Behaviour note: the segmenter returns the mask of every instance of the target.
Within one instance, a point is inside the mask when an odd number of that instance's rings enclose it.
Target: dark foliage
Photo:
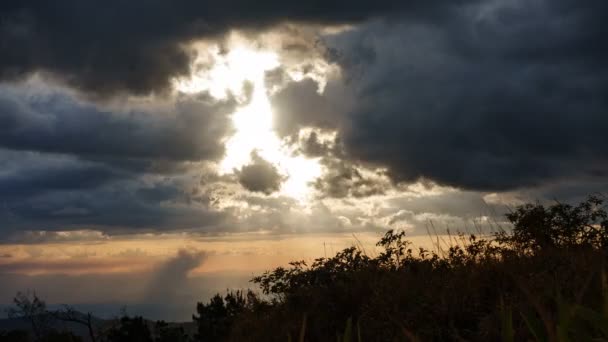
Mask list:
[[[608,255],[608,217],[602,197],[592,196],[577,206],[559,203],[549,206],[537,203],[520,206],[507,215],[513,229],[485,237],[458,235],[447,250],[414,249],[403,232],[388,231],[377,244],[383,251],[372,257],[357,247],[347,248],[330,258],[320,258],[309,264],[303,261],[292,262],[289,267],[280,267],[252,279],[264,295],[239,291],[214,296],[208,303],[198,303],[193,318],[197,328],[193,341],[434,341],[608,341],[608,271],[605,266]],[[182,327],[160,321],[154,325],[140,317],[124,317],[103,335],[105,342],[127,341],[158,342],[190,340]],[[17,295],[15,313],[29,321],[41,341],[80,341],[76,337],[48,330],[41,324],[46,305],[34,295]],[[28,341],[27,333],[15,331],[0,334],[0,341]]]
[[[347,248],[333,257],[317,259],[310,265],[303,261],[293,262],[289,268],[280,267],[254,278],[253,282],[259,285],[266,299],[250,296],[245,300],[241,295],[234,305],[217,296],[208,304],[198,304],[205,314],[196,319],[203,332],[215,328],[210,341],[291,341],[403,341],[571,341],[608,339],[608,285],[606,281],[606,265],[608,233],[607,215],[601,197],[593,196],[577,206],[557,203],[548,207],[537,203],[520,206],[507,215],[514,229],[485,237],[459,235],[447,251],[437,252],[424,249],[415,250],[402,232],[390,231],[376,244],[384,250],[374,257],[355,247]],[[239,307],[228,316],[227,305]]]
[[[49,317],[47,314],[46,303],[37,296],[35,292],[28,291],[26,292],[18,292],[13,301],[14,307],[10,308],[7,313],[10,318],[20,318],[25,320],[30,324],[34,337],[39,340],[43,338],[48,332],[48,328]]]
[[[125,316],[120,319],[120,323],[117,327],[112,327],[107,334],[107,340],[110,342],[153,342],[152,334],[148,326],[148,323],[141,317],[131,317]]]
[[[54,316],[47,310],[45,301],[39,298],[34,291],[18,292],[13,301],[14,307],[10,308],[7,312],[10,318],[25,320],[31,326],[31,334],[27,331],[19,330],[15,330],[7,332],[0,332],[0,341],[13,341],[18,342],[22,341],[26,342],[31,340],[39,342],[81,342],[83,339],[69,331],[58,330],[50,324]]]
[[[198,303],[196,309],[198,315],[193,315],[193,319],[197,326],[197,334],[193,337],[197,341],[223,341],[229,334],[236,319],[246,312],[258,312],[265,304],[251,291],[244,292],[240,291],[228,293],[223,297],[217,293],[208,303]]]
[[[12,330],[10,331],[0,331],[0,342],[29,342],[29,336],[27,331],[21,330]]]
[[[39,341],[44,342],[83,342],[83,338],[80,337],[75,335],[71,332],[67,331],[52,331],[45,336]]]
[[[155,325],[156,336],[154,340],[156,342],[185,342],[189,341],[189,336],[185,332],[183,327],[179,326],[172,326],[164,321],[158,321]]]
[[[83,342],[82,338],[73,334],[72,332],[66,331],[50,331],[43,335],[39,337],[31,336],[27,331],[21,330],[12,330],[7,332],[0,331],[0,342],[28,342],[32,341],[43,342]]]
[[[583,248],[604,249],[608,247],[608,215],[602,206],[603,200],[597,196],[590,196],[588,200],[576,206],[559,203],[549,207],[538,204],[527,204],[519,207],[514,211],[508,214],[507,217],[513,225],[513,231],[510,235],[502,231],[496,239],[503,245],[507,245],[516,251],[525,252],[559,248],[565,249],[570,248]]]

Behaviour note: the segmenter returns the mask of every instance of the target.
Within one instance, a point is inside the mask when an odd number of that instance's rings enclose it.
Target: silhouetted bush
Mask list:
[[[376,244],[383,249],[377,256],[370,256],[356,247],[347,248],[330,258],[318,258],[310,265],[303,261],[292,262],[289,267],[280,267],[252,279],[260,287],[266,299],[249,294],[247,301],[240,294],[231,306],[237,307],[228,315],[228,302],[218,295],[207,304],[198,304],[199,340],[205,341],[362,341],[570,341],[608,339],[608,285],[606,281],[606,264],[608,233],[607,215],[601,197],[593,196],[577,206],[558,203],[548,207],[538,204],[529,204],[518,207],[507,215],[514,229],[483,238],[459,235],[445,253],[413,248],[403,232],[390,231]]]
[[[154,341],[157,342],[185,342],[189,341],[189,336],[185,332],[183,327],[179,326],[172,326],[164,321],[157,321],[155,325],[155,329],[156,335]]]
[[[43,335],[37,338],[35,335],[31,334],[24,330],[12,330],[10,331],[0,331],[0,342],[28,342],[32,341],[41,342],[83,342],[83,339],[69,331],[60,331],[52,330],[48,331]]]
[[[147,322],[140,316],[132,317],[125,316],[120,319],[119,325],[111,328],[107,334],[107,342],[153,342],[152,335]]]
[[[584,248],[603,249],[608,247],[608,215],[602,206],[603,200],[597,196],[590,196],[587,200],[576,206],[559,203],[549,207],[538,204],[528,204],[520,206],[515,210],[506,215],[513,225],[512,233],[502,232],[497,236],[497,240],[501,245],[519,252],[532,252],[543,250],[559,248],[563,249],[570,248]]]
[[[514,228],[485,237],[458,235],[447,250],[433,251],[422,248],[415,249],[402,232],[388,231],[376,245],[383,250],[373,257],[356,247],[347,248],[330,258],[319,258],[309,264],[304,261],[291,262],[289,267],[280,267],[251,279],[263,293],[237,291],[215,296],[207,303],[198,303],[193,318],[197,330],[193,341],[428,341],[560,341],[608,341],[608,274],[606,267],[608,252],[608,216],[601,197],[592,196],[577,206],[559,203],[549,206],[536,203],[519,206],[506,216]],[[103,334],[101,340],[110,342],[185,341],[189,338],[182,327],[159,321],[154,325],[140,317],[125,317]],[[80,341],[77,337],[49,329],[45,324],[47,317],[45,302],[30,294],[18,294],[12,314],[28,321],[38,341]],[[0,332],[0,341],[28,341],[27,332]],[[61,318],[80,317],[66,310]]]
[[[193,315],[193,319],[197,326],[197,332],[194,337],[194,341],[223,341],[229,334],[236,318],[247,312],[255,312],[260,311],[261,306],[266,305],[251,291],[244,292],[242,291],[229,292],[223,297],[217,293],[208,303],[198,303],[196,309],[198,315]]]
[[[10,331],[0,331],[0,342],[28,342],[30,341],[28,332],[23,330],[12,330]]]

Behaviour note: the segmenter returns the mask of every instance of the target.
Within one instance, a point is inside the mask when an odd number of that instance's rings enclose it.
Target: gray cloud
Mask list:
[[[96,229],[114,234],[178,229],[204,229],[223,222],[225,215],[210,208],[208,198],[193,191],[199,187],[199,172],[191,170],[159,175],[155,173],[126,171],[108,164],[83,160],[70,156],[33,152],[0,150],[0,163],[3,167],[0,177],[0,240],[19,242],[46,241],[51,238],[51,234],[40,235],[28,235],[27,231],[49,230]]]
[[[254,151],[251,155],[252,161],[250,164],[243,166],[240,170],[236,170],[235,173],[240,184],[246,189],[253,192],[260,192],[268,195],[280,189],[282,183],[285,179],[285,177],[281,175],[276,167],[271,163],[265,160]]]
[[[465,1],[443,1],[431,4],[425,1],[329,1],[322,4],[305,2],[289,2],[274,0],[259,2],[236,0],[226,2],[186,0],[178,4],[159,1],[132,1],[126,4],[122,1],[112,0],[101,3],[89,0],[57,3],[40,0],[15,1],[9,0],[0,5],[0,47],[4,53],[0,58],[0,78],[15,79],[36,71],[47,72],[74,87],[95,95],[104,96],[125,92],[136,94],[160,93],[169,88],[173,77],[187,75],[194,54],[184,46],[196,39],[215,38],[233,29],[256,30],[267,28],[285,21],[327,24],[357,22],[377,15],[400,13],[417,18],[440,16],[454,5]]]
[[[271,102],[274,109],[279,115],[274,116],[274,129],[281,136],[294,136],[302,127],[314,127],[326,129],[336,129],[341,119],[340,115],[345,105],[334,102],[332,102],[327,98],[334,97],[338,97],[338,95],[332,93],[332,85],[325,90],[324,95],[319,94],[318,90],[319,86],[313,79],[306,78],[299,82],[291,82],[287,84],[280,90],[271,96]],[[274,70],[267,78],[268,82],[278,82]]]
[[[127,179],[133,176],[103,164],[87,161],[81,161],[73,157],[62,155],[49,155],[36,152],[20,152],[0,149],[0,164],[4,170],[0,175],[0,198],[6,200],[23,198],[51,191],[64,191],[95,188],[117,179]]]
[[[150,301],[155,302],[166,300],[169,301],[174,301],[176,296],[178,296],[184,291],[188,281],[188,273],[203,263],[206,258],[206,254],[201,251],[190,251],[183,249],[178,251],[176,256],[170,259],[160,266],[154,273],[154,275],[149,283],[149,287],[146,295]]]
[[[355,165],[347,161],[342,160],[335,158],[327,157],[322,159],[322,164],[326,167],[327,171],[314,182],[314,187],[320,192],[322,197],[344,198],[345,197],[366,197],[383,194],[393,186],[384,173],[380,171],[368,171],[367,175]]]
[[[332,146],[330,141],[322,141],[319,137],[319,133],[315,131],[311,131],[308,135],[304,134],[300,136],[299,142],[299,151],[306,156],[310,157],[333,156],[337,151],[336,146]]]
[[[136,107],[116,110],[104,109],[90,103],[83,102],[64,92],[45,93],[24,87],[1,86],[0,91],[0,146],[8,149],[73,154],[88,158],[131,159],[135,162],[145,160],[190,161],[194,160],[217,159],[223,155],[224,149],[221,139],[231,131],[229,115],[237,104],[233,101],[217,101],[204,94],[178,97],[173,103],[166,104],[158,103],[157,108]]]
[[[477,192],[463,191],[450,191],[437,195],[420,196],[413,199],[407,196],[397,197],[387,200],[387,202],[392,208],[398,208],[418,215],[426,213],[431,213],[438,216],[443,215],[459,218],[465,220],[475,219],[484,216],[493,216],[493,219],[502,220],[502,214],[506,212],[507,207],[486,202],[483,198],[483,194]]]
[[[183,47],[194,39],[218,37],[233,27],[254,33],[284,21],[325,24],[358,23],[350,30],[325,36],[322,42],[304,41],[316,35],[306,32],[282,47],[298,67],[307,68],[300,58],[323,51],[328,61],[340,65],[342,79],[331,79],[321,95],[314,80],[290,81],[280,69],[268,74],[268,83],[280,87],[271,99],[276,115],[274,125],[280,136],[295,138],[303,126],[338,131],[339,152],[314,133],[302,139],[300,153],[320,158],[329,171],[316,184],[317,190],[334,200],[355,201],[386,193],[390,187],[383,174],[362,172],[385,167],[393,181],[413,182],[421,179],[470,190],[498,192],[534,187],[533,196],[580,196],[582,191],[604,188],[608,163],[607,116],[608,73],[604,64],[608,50],[599,43],[607,32],[602,15],[608,5],[598,0],[583,3],[572,0],[505,1],[435,1],[391,1],[317,4],[188,2],[179,7],[153,2],[143,12],[139,1],[127,5],[111,1],[99,9],[90,1],[50,4],[38,0],[0,4],[0,46],[8,46],[0,58],[0,79],[13,80],[38,72],[96,96],[158,93],[167,88],[172,77],[187,74],[192,57]],[[237,183],[251,191],[269,194],[277,191],[284,180],[274,166],[261,159],[222,179],[210,179],[202,169],[202,162],[219,160],[224,152],[223,141],[231,129],[229,115],[237,105],[234,100],[216,101],[204,95],[180,95],[175,99],[151,97],[149,103],[93,103],[64,90],[39,90],[6,83],[0,86],[0,218],[3,232],[92,228],[114,233],[176,229],[208,231],[247,230],[251,227],[294,230],[305,221],[313,230],[376,227],[380,224],[357,208],[344,212],[319,204],[314,219],[282,213],[295,206],[286,202],[247,216],[233,208],[217,210],[218,197],[245,198]],[[433,202],[418,201],[453,217],[465,215],[465,209],[484,204],[475,199],[459,210]],[[415,218],[441,213],[396,201]],[[220,182],[224,192],[207,193]],[[318,43],[325,46],[317,52],[306,53]],[[240,5],[238,14],[226,8]]]
[[[117,233],[128,232],[132,229],[156,231],[160,229],[204,229],[223,220],[222,214],[210,209],[204,195],[194,196],[201,176],[197,169],[203,163],[216,161],[224,155],[224,138],[231,133],[232,127],[229,115],[236,109],[235,100],[215,100],[204,94],[180,95],[170,100],[151,100],[144,102],[127,102],[103,106],[80,99],[64,89],[51,89],[49,84],[34,80],[15,85],[0,84],[0,223],[0,238],[29,241],[49,237],[23,234],[29,231],[79,229],[95,229]]]
[[[417,21],[388,22],[382,20],[360,26],[356,29],[326,38],[326,43],[333,53],[330,57],[342,66],[346,81],[344,85],[350,92],[349,97],[326,95],[324,100],[333,103],[353,101],[353,106],[345,113],[335,114],[343,120],[339,127],[346,153],[352,161],[387,167],[393,180],[410,182],[426,178],[440,183],[468,189],[495,191],[533,186],[570,179],[601,179],[607,177],[608,161],[607,117],[608,70],[602,61],[608,56],[608,50],[600,43],[608,32],[602,13],[607,9],[604,1],[577,2],[573,0],[543,1],[531,3],[526,1],[496,1],[465,6],[452,12],[448,20],[433,23]],[[293,117],[303,124],[309,124],[308,118]],[[310,91],[298,90],[306,95]]]

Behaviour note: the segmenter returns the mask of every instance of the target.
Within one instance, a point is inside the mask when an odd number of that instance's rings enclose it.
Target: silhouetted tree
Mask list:
[[[568,204],[559,203],[546,207],[540,203],[523,205],[506,215],[513,226],[512,232],[503,232],[499,233],[496,240],[504,246],[524,252],[533,252],[541,249],[568,248],[579,247],[608,248],[608,214],[603,206],[604,200],[598,196],[589,196],[587,200],[575,206]]]
[[[197,330],[195,341],[291,341],[295,340],[324,341],[387,341],[415,340],[446,341],[460,340],[475,341],[608,341],[608,217],[602,197],[592,196],[578,205],[556,203],[548,206],[538,203],[519,206],[506,215],[513,228],[487,237],[458,234],[452,244],[438,252],[421,248],[414,250],[402,231],[387,231],[377,244],[380,250],[375,256],[370,256],[359,247],[349,247],[328,258],[319,258],[312,262],[296,261],[253,278],[266,296],[260,298],[252,292],[238,291],[212,297],[207,303],[197,303],[194,319]],[[140,317],[125,316],[105,334],[104,342],[184,342],[189,340],[182,326],[157,321],[151,334],[151,324]],[[15,296],[11,317],[27,319],[39,342],[81,341],[71,333],[54,331],[47,326],[48,313],[45,303],[32,292]],[[66,321],[84,324],[93,332],[92,314],[84,315],[67,306],[50,316]],[[27,332],[0,332],[0,341],[28,342]]]
[[[12,330],[10,331],[0,331],[0,342],[28,342],[30,341],[28,332],[23,330]]]
[[[476,341],[499,340],[507,341],[524,340],[564,341],[569,340],[608,340],[608,217],[602,196],[592,196],[578,205],[556,203],[552,205],[530,204],[520,205],[506,216],[513,228],[485,238],[458,234],[448,249],[435,252],[421,248],[415,253],[404,232],[388,231],[376,245],[382,249],[375,257],[369,257],[361,248],[349,247],[329,258],[320,258],[309,264],[303,261],[292,262],[289,267],[279,267],[253,279],[270,298],[271,309],[255,311],[233,324],[239,331],[228,336],[238,336],[240,341],[278,341],[290,339],[305,330],[307,340],[332,340],[343,331],[355,331],[354,325],[360,325],[361,340],[465,340]]]
[[[94,324],[94,320],[93,316],[91,312],[84,314],[77,311],[72,307],[68,305],[64,305],[62,309],[52,312],[52,316],[57,319],[66,322],[71,322],[83,325],[87,328],[87,331],[92,342],[97,342],[97,333]]]
[[[48,329],[48,324],[50,318],[46,309],[46,303],[37,296],[35,292],[29,291],[24,292],[18,292],[13,300],[14,307],[8,309],[8,316],[11,318],[19,318],[27,320],[31,325],[34,336],[36,340],[41,340]]]
[[[111,328],[107,334],[107,338],[108,342],[153,342],[152,335],[146,321],[140,316],[133,317],[123,316],[120,320],[119,325]]]
[[[161,320],[156,322],[155,326],[155,330],[156,334],[154,341],[157,342],[184,342],[188,341],[189,336],[185,332],[183,326],[171,326],[166,322]]]
[[[41,341],[46,342],[83,342],[82,338],[73,334],[72,332],[68,331],[50,331],[43,337]]]
[[[228,292],[225,298],[217,294],[206,304],[198,302],[196,308],[198,315],[193,315],[193,319],[197,326],[197,333],[194,337],[196,341],[214,342],[224,340],[228,334],[237,316],[246,310],[248,306],[248,302],[247,298],[242,291]]]
[[[69,331],[61,331],[49,330],[41,337],[36,339],[36,341],[45,342],[83,342],[83,339]],[[7,332],[0,332],[0,342],[31,342],[30,335],[27,331],[21,330],[12,330]]]

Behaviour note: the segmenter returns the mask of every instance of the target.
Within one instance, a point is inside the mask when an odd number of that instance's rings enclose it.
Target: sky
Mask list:
[[[606,44],[608,3],[603,0],[453,0],[301,1],[191,0],[179,1],[10,0],[0,3],[0,284],[0,306],[9,304],[15,292],[32,289],[52,304],[67,303],[108,316],[125,306],[130,313],[171,320],[188,320],[196,304],[216,292],[252,286],[248,281],[254,275],[293,260],[312,260],[354,245],[376,254],[374,243],[388,229],[403,230],[417,245],[438,248],[434,235],[449,245],[447,231],[481,234],[508,227],[503,214],[525,202],[577,201],[608,190],[608,48]]]

